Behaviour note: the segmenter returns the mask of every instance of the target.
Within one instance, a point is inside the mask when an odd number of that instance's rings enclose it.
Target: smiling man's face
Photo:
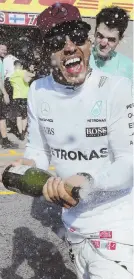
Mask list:
[[[0,44],[0,57],[4,58],[7,54],[7,46],[2,44]]]
[[[88,38],[88,33],[83,30],[79,31],[79,28],[78,30],[74,30],[67,34],[61,35],[55,37],[55,42],[53,39],[53,46],[55,43],[56,49],[57,50],[52,52],[51,58],[53,73],[54,76],[57,81],[63,84],[78,85],[82,84],[84,81],[88,72],[89,64],[90,49],[91,47],[90,42]]]

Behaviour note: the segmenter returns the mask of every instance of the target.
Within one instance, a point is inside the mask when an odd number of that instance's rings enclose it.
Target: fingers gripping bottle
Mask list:
[[[47,171],[33,167],[22,165],[14,167],[15,166],[9,165],[4,171],[2,177],[2,182],[5,187],[9,190],[31,196],[41,196],[42,194],[43,187],[47,181],[50,177],[53,177],[53,175]],[[72,185],[66,184],[65,185],[65,189],[69,195],[73,197],[74,199],[78,201],[79,199],[79,193],[80,187],[73,187]]]

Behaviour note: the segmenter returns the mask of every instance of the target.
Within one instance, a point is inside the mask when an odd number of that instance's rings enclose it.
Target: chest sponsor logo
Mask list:
[[[134,107],[134,103],[130,104],[126,106],[127,109],[132,108]]]
[[[48,115],[50,111],[50,107],[48,103],[44,102],[43,102],[41,106],[41,111],[42,115]]]
[[[134,122],[128,124],[130,129],[133,128],[134,128]]]
[[[49,122],[53,122],[53,119],[41,118],[39,118],[40,121]]]
[[[45,134],[52,135],[54,135],[55,134],[54,129],[55,128],[45,127],[44,128]]]
[[[104,158],[108,156],[108,152],[107,148],[102,148],[98,151],[94,150],[90,150],[92,151],[88,153],[90,154],[86,154],[85,152],[77,151],[70,150],[72,151],[67,151],[63,149],[57,149],[51,148],[51,152],[52,156],[57,157],[59,159],[75,161],[86,161],[96,159]]]
[[[133,118],[134,116],[134,114],[132,113],[128,113],[128,118]]]
[[[85,131],[86,133],[86,137],[97,137],[106,136],[107,134],[107,127],[88,127],[88,129],[87,127]]]
[[[102,101],[97,101],[93,107],[91,111],[92,116],[97,117],[101,114],[102,106]]]
[[[100,239],[108,238],[112,238],[112,231],[100,231],[99,234]]]
[[[91,122],[89,123],[94,122],[106,122],[106,118],[102,119],[96,119],[98,118],[94,119],[87,119],[87,122]]]

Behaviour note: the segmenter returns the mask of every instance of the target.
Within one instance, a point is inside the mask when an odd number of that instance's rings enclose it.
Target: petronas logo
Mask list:
[[[97,101],[92,109],[91,114],[92,112],[92,116],[96,117],[100,115],[102,108],[102,101]]]

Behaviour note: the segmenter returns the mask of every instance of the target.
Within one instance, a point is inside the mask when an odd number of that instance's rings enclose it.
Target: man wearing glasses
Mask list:
[[[107,73],[114,75],[123,76],[128,78],[132,81],[133,71],[133,64],[131,59],[124,55],[119,52],[115,51],[116,48],[122,39],[123,39],[125,30],[126,30],[128,25],[129,17],[126,11],[123,9],[119,7],[115,7],[111,6],[113,7],[107,7],[103,9],[97,14],[96,19],[95,37],[93,51],[92,49],[92,54],[90,58],[90,66],[95,69],[99,69],[104,72]]]
[[[128,113],[130,114],[132,106],[130,81],[124,78],[106,77],[99,71],[91,70],[88,65],[91,44],[89,38],[90,25],[82,21],[79,11],[76,7],[68,4],[55,4],[41,13],[36,21],[41,32],[45,49],[49,53],[51,60],[51,75],[33,82],[29,92],[28,103],[29,131],[27,144],[24,157],[13,165],[24,164],[34,166],[47,170],[50,162],[55,165],[57,176],[48,180],[43,189],[43,194],[46,200],[60,204],[63,208],[63,221],[67,230],[67,237],[70,248],[70,254],[76,268],[78,279],[119,279],[123,278],[128,279],[132,278],[132,171],[131,142]],[[75,186],[87,187],[88,197],[84,200],[80,200],[78,204],[73,198],[66,193],[64,186],[65,181]]]

